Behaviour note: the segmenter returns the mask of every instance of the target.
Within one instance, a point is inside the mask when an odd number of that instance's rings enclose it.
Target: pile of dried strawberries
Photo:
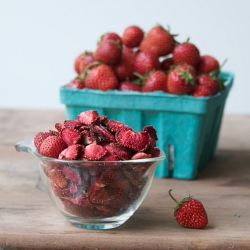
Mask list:
[[[140,27],[135,25],[131,25],[124,30],[122,35],[112,32],[108,32],[101,36],[97,43],[96,51],[85,51],[76,58],[74,64],[74,69],[78,76],[65,86],[65,87],[80,89],[86,88],[106,91],[116,89],[122,91],[139,91],[144,92],[161,91],[166,92],[171,94],[201,96],[210,96],[215,94],[223,89],[223,83],[218,77],[221,67],[217,59],[210,55],[201,55],[197,46],[188,40],[182,43],[176,41],[176,35],[172,35],[168,30],[159,25],[153,26],[146,34]]]
[[[127,160],[135,160],[156,157],[160,155],[160,150],[156,147],[157,135],[156,130],[151,126],[145,126],[142,131],[136,132],[127,125],[115,120],[108,119],[108,116],[100,116],[95,110],[83,111],[78,115],[78,119],[72,120],[65,120],[64,123],[55,123],[56,130],[51,130],[47,132],[39,132],[34,138],[34,144],[38,152],[43,156],[68,160],[68,162],[50,162],[42,164],[44,172],[51,181],[51,188],[53,192],[62,202],[66,211],[77,216],[92,217],[101,217],[114,216],[123,213],[138,197],[147,181],[147,176],[144,175],[152,163],[142,163],[142,162],[127,164],[121,167],[116,162]],[[70,160],[81,160],[80,163]]]

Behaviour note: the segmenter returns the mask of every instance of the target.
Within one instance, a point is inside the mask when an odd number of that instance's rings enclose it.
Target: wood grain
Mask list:
[[[102,231],[79,229],[67,222],[54,206],[45,192],[37,189],[36,187],[39,176],[37,161],[32,155],[25,153],[19,153],[15,151],[14,144],[19,141],[32,138],[37,132],[53,129],[54,123],[65,119],[63,111],[13,110],[0,110],[0,250],[29,249],[91,249],[95,250],[112,249],[227,249],[250,249],[250,134],[250,116],[237,116],[231,115],[224,116],[219,139],[218,149],[215,155],[195,180],[182,180],[169,178],[163,179],[155,178],[150,191],[140,208],[136,212],[124,225],[116,229]],[[180,227],[173,218],[173,210],[174,204],[167,194],[170,188],[177,199],[181,199],[186,195],[191,194],[202,201],[208,213],[209,221],[207,228],[203,230],[187,229]]]

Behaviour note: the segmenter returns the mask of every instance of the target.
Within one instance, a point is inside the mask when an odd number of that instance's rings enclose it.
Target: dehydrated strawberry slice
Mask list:
[[[102,212],[102,217],[111,217],[117,215],[121,213],[118,209],[118,212],[117,209],[113,208],[110,206],[99,204],[95,204],[95,208],[96,208]]]
[[[62,138],[68,146],[79,143],[81,140],[81,135],[79,131],[78,130],[66,127],[61,130],[61,136]]]
[[[108,168],[107,169],[103,171],[100,177],[101,182],[106,185],[109,185],[110,183],[122,181],[124,179],[124,175],[122,173],[120,169],[116,169]]]
[[[112,189],[123,190],[124,193],[126,193],[130,190],[131,186],[131,185],[127,178],[123,177],[123,179],[121,180],[110,183],[109,182],[109,187],[114,188]]]
[[[90,194],[90,199],[93,204],[96,204],[109,205],[110,203],[111,196],[110,196],[107,188],[103,187],[104,188],[101,188]]]
[[[78,195],[82,193],[83,189],[84,188],[80,185],[79,185],[72,181],[70,181],[70,182],[67,189],[68,189],[70,195],[78,196]]]
[[[108,118],[108,116],[102,115],[104,116],[99,116],[98,120],[98,124],[100,124],[104,125]]]
[[[110,153],[115,155],[119,157],[119,159],[125,160],[129,160],[131,157],[132,153],[130,149],[121,145],[118,143],[110,143],[105,146]]]
[[[56,123],[55,126],[56,129],[60,132],[64,127],[64,125],[60,123]]]
[[[44,140],[45,139],[49,136],[50,136],[52,135],[48,132],[39,132],[34,138],[34,144],[38,152],[40,151],[40,146]]]
[[[88,159],[91,160],[97,161],[101,159],[107,152],[107,149],[104,147],[100,145],[94,144],[90,144],[85,147],[83,156]]]
[[[109,188],[108,191],[110,199],[110,201],[109,205],[115,208],[121,209],[125,208],[128,200],[127,199],[127,195],[123,192],[125,191],[117,189]]]
[[[96,137],[89,132],[90,131],[85,130],[81,132],[82,142],[83,146],[84,144],[85,146],[96,142]]]
[[[78,206],[80,205],[75,204],[71,201],[67,199],[62,199],[62,203],[63,201],[65,211],[73,215],[75,215],[81,217],[89,218],[98,216],[98,214],[100,214],[97,209],[93,208]]]
[[[99,140],[99,141],[110,142],[115,142],[115,138],[114,135],[104,128],[104,127],[96,125],[93,125],[92,127],[91,125],[90,132],[93,134],[100,139]]]
[[[134,186],[140,187],[139,186],[141,185],[140,180],[137,179],[135,175],[134,176],[131,170],[132,169],[124,168],[123,168],[122,171],[124,175],[125,176],[126,176],[130,183]]]
[[[67,187],[67,181],[64,175],[58,168],[55,168],[47,172],[47,176],[49,177],[51,181],[55,183],[58,187],[62,189]]]
[[[114,133],[115,133],[120,130],[133,130],[133,129],[123,123],[119,121],[113,120],[107,120],[105,123],[105,125],[109,131],[113,132]]]
[[[74,119],[70,120],[65,120],[64,122],[64,126],[69,128],[74,129],[79,128],[81,125],[82,124],[78,121],[80,120]]]
[[[65,149],[60,153],[58,158],[61,159],[69,160],[73,160],[77,159],[80,154],[81,150],[82,150],[82,146],[78,144],[74,145],[72,145],[68,147]]]
[[[116,155],[115,154],[108,151],[106,155],[100,159],[103,161],[120,161],[120,158]]]
[[[67,146],[63,139],[59,137],[52,135],[51,135],[44,139],[40,146],[39,153],[42,155],[47,157],[58,158],[59,155]]]
[[[74,204],[84,207],[88,207],[92,208],[93,206],[90,200],[85,194],[81,194],[81,195],[75,198],[71,199],[70,199]]]
[[[144,152],[138,152],[132,156],[131,160],[144,159],[153,157],[150,155],[152,154],[148,154]]]
[[[156,141],[158,140],[157,133],[154,127],[150,125],[148,125],[144,127],[143,130],[143,131],[148,132],[149,135],[151,139],[151,146],[154,147],[156,146]]]
[[[146,151],[151,154],[153,158],[154,157],[159,157],[160,153],[160,149],[156,147],[152,148],[149,148],[151,149]]]
[[[72,181],[77,184],[80,184],[81,182],[81,177],[79,171],[77,169],[67,166],[63,166],[61,169],[61,170],[65,177],[66,178]]]
[[[90,111],[85,111],[81,113],[78,115],[78,119],[82,124],[89,125],[93,124],[97,122],[99,118],[99,116],[98,112],[93,110],[88,110]]]
[[[151,139],[148,133],[144,131],[140,132],[136,132],[129,130],[121,130],[123,131],[118,131],[116,134],[116,138],[117,142],[124,146],[134,150],[137,151],[142,151],[146,150],[149,145],[150,145]]]
[[[53,192],[55,196],[59,197],[63,197],[68,196],[68,190],[65,188],[61,188],[58,186],[53,182],[52,181],[50,185]]]

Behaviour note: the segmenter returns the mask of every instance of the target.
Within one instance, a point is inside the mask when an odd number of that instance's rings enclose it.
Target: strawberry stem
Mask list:
[[[173,197],[171,193],[172,189],[170,189],[169,192],[170,197],[179,205],[181,203],[179,202]]]

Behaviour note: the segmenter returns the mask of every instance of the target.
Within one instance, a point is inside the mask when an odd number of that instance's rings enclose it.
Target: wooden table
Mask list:
[[[45,192],[37,189],[36,186],[39,175],[37,161],[33,155],[15,152],[14,146],[16,142],[27,139],[32,139],[37,132],[53,129],[55,122],[65,120],[64,111],[12,110],[0,110],[0,250],[29,249],[91,249],[95,250],[112,249],[243,249],[250,249],[250,116],[240,116],[228,115],[224,116],[219,141],[218,149],[214,157],[195,180],[161,179],[155,178],[150,191],[142,205],[130,219],[122,226],[116,229],[102,231],[79,229],[70,224],[56,209]],[[168,195],[168,191],[171,187],[176,199],[182,199],[185,195],[191,194],[203,202],[209,217],[209,223],[206,229],[200,230],[182,228],[174,221],[173,212],[174,203]]]

